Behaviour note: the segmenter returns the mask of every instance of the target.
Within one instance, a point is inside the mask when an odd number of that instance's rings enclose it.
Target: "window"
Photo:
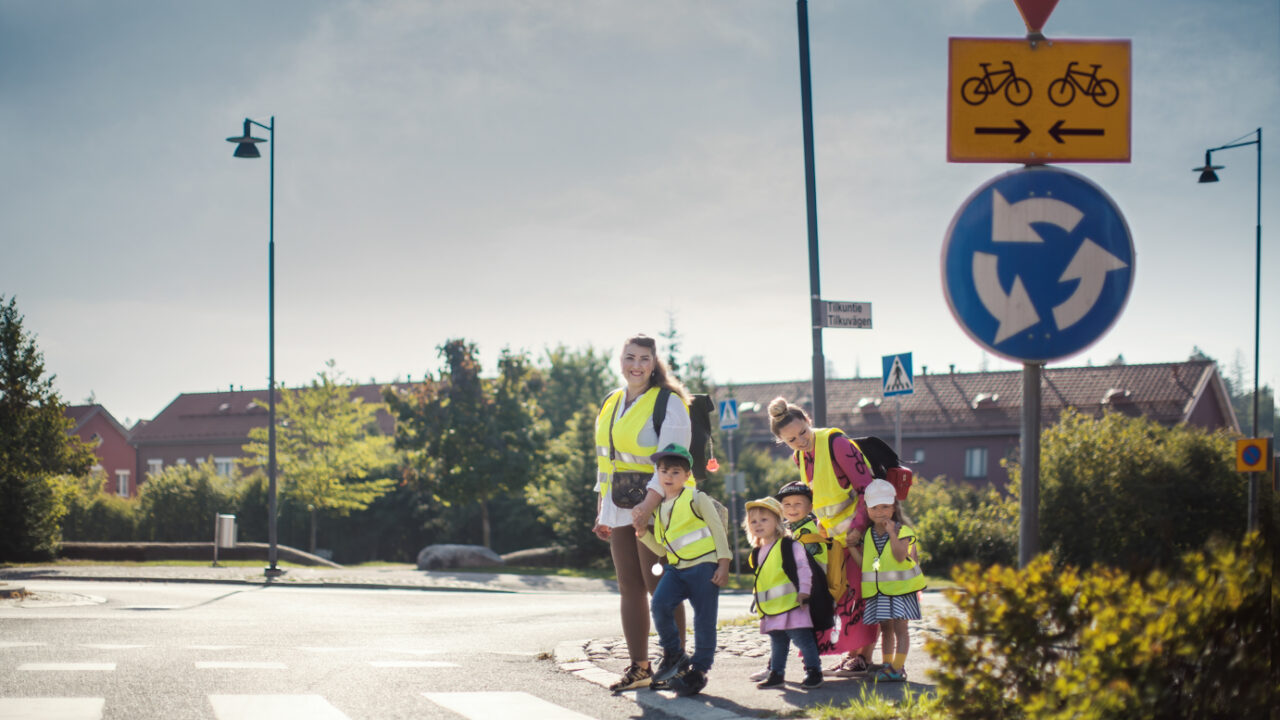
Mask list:
[[[965,452],[965,469],[964,473],[966,478],[985,478],[987,475],[987,448],[968,448]]]
[[[130,476],[131,474],[129,470],[116,470],[117,492],[118,496],[127,497],[130,495]]]
[[[147,460],[147,471],[148,475],[157,475],[163,471],[163,460],[153,458]]]
[[[216,473],[221,476],[226,477],[231,477],[234,466],[234,459],[229,457],[215,457],[214,460]]]
[[[176,465],[181,466],[186,466],[187,462],[185,458],[178,458],[175,462]]]
[[[913,458],[913,462],[917,464],[925,462],[925,450],[921,448],[917,448],[914,452]]]

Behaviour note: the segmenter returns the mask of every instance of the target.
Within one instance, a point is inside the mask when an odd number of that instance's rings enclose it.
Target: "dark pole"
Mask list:
[[[1040,453],[1040,418],[1042,365],[1026,363],[1023,369],[1022,427],[1021,438],[1021,487],[1019,548],[1019,567],[1026,567],[1039,551],[1038,520]]]
[[[813,419],[818,427],[826,426],[825,368],[822,344],[822,320],[819,269],[817,212],[816,205],[816,179],[814,153],[812,101],[811,93],[807,7],[807,0],[797,0],[797,20],[798,24],[805,167],[812,333],[813,357],[812,377]]]
[[[1261,221],[1261,206],[1262,128],[1257,128],[1256,232],[1255,237],[1255,332],[1253,412],[1252,437],[1259,438],[1259,368],[1260,314]],[[1251,532],[1258,529],[1259,501],[1259,484],[1257,473],[1250,473],[1248,504],[1248,528]]]
[[[269,565],[264,571],[267,576],[279,576],[282,572],[277,566],[278,553],[277,538],[277,477],[276,454],[276,424],[275,403],[276,387],[274,371],[274,152],[275,146],[274,133],[275,117],[272,116],[268,130],[270,147],[269,168],[269,247],[268,252],[269,286],[269,452],[268,466],[269,486]]]

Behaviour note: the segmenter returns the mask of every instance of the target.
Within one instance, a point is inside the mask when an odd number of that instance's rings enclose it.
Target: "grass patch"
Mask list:
[[[931,693],[912,691],[909,687],[904,689],[903,697],[899,702],[881,696],[864,685],[860,689],[859,696],[840,706],[834,703],[822,704],[807,708],[807,712],[820,720],[941,720],[945,717],[935,695]]]

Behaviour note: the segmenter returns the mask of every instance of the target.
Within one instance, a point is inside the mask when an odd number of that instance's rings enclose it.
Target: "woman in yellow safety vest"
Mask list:
[[[779,396],[769,403],[770,427],[777,440],[790,447],[802,481],[812,489],[814,514],[825,533],[833,542],[828,559],[828,574],[840,572],[847,582],[849,590],[843,597],[835,597],[838,624],[818,643],[822,654],[844,654],[840,663],[824,672],[845,677],[865,675],[870,669],[870,662],[879,627],[865,625],[861,621],[864,604],[860,590],[859,569],[846,562],[848,546],[862,542],[864,533],[869,523],[860,492],[874,480],[861,449],[838,428],[813,428],[811,417],[801,408]]]
[[[691,424],[687,409],[688,393],[658,356],[655,339],[642,334],[626,339],[621,356],[621,371],[626,384],[606,397],[595,424],[598,509],[592,532],[609,543],[619,589],[622,626],[631,662],[621,678],[610,687],[614,692],[648,686],[652,675],[648,658],[650,620],[648,596],[656,589],[659,577],[650,570],[662,560],[636,539],[636,526],[645,527],[664,496],[650,456],[660,448],[675,444],[687,447],[691,440]],[[655,429],[654,412],[660,395],[667,398],[660,430]],[[676,620],[680,637],[685,637],[684,609],[676,610]]]

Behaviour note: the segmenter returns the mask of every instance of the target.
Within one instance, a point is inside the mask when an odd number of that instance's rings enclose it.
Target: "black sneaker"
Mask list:
[[[685,672],[676,676],[668,681],[668,687],[679,696],[691,696],[696,694],[706,687],[707,681],[705,673],[696,669],[691,668]]]
[[[765,689],[784,686],[784,675],[781,673],[771,671],[769,675],[755,686],[760,689]]]
[[[810,669],[806,670],[806,674],[801,686],[803,689],[814,689],[820,687],[823,683],[823,674],[820,668],[816,669]]]
[[[648,686],[652,676],[650,668],[642,668],[637,665],[633,664],[629,666],[620,679],[609,687],[612,692],[617,693],[632,689]]]
[[[664,650],[663,657],[657,669],[653,674],[653,681],[656,683],[665,683],[687,667],[690,661],[689,656],[682,650],[670,653]]]

